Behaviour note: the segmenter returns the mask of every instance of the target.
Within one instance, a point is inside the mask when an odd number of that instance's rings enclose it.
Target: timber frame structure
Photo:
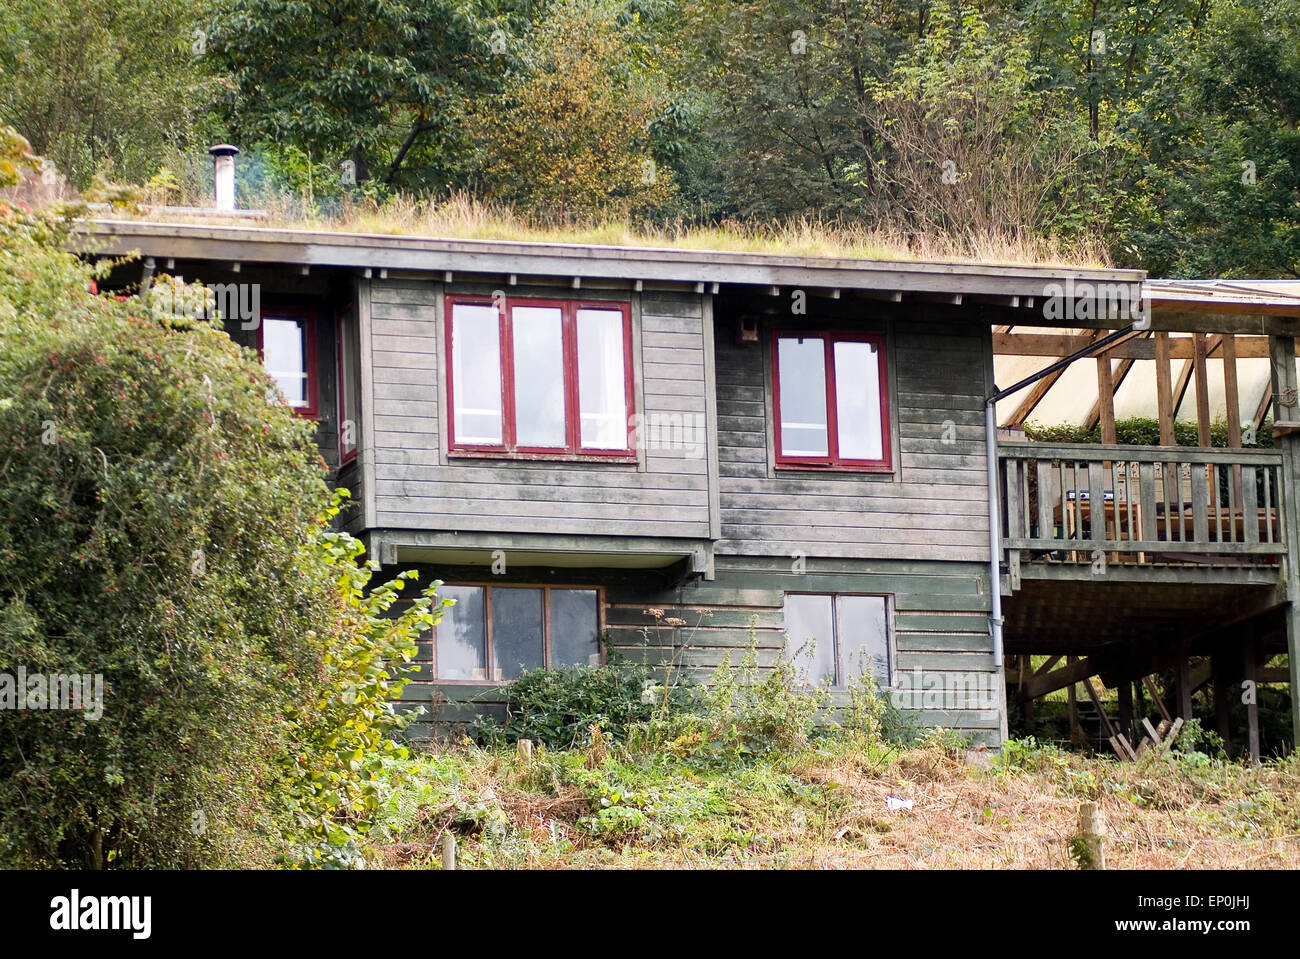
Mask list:
[[[356,506],[342,520],[387,570],[417,568],[424,579],[598,596],[601,655],[705,680],[724,657],[752,644],[764,669],[781,656],[804,596],[837,611],[868,610],[879,630],[880,680],[918,726],[945,726],[994,745],[1007,737],[1008,711],[1065,688],[1076,735],[1130,756],[1192,715],[1193,693],[1210,681],[1221,730],[1261,753],[1256,705],[1239,710],[1243,681],[1300,683],[1300,416],[1296,402],[1300,297],[1276,284],[1160,283],[1131,270],[895,261],[349,234],[186,222],[101,221],[84,225],[72,244],[86,257],[142,256],[118,264],[105,287],[129,296],[157,270],[212,284],[256,286],[266,315],[315,317],[306,325],[318,444],[334,482],[352,489]],[[625,456],[575,456],[572,423],[564,455],[457,447],[450,315],[458,303],[508,303],[512,297],[626,314],[627,408],[643,421],[668,424],[684,442],[630,443]],[[866,471],[782,451],[774,371],[778,340],[874,344],[880,417]],[[1101,425],[1101,445],[1024,443],[987,426],[998,352],[1062,359],[1083,347],[1096,348],[1099,391],[1091,419]],[[405,695],[443,725],[505,710],[492,663],[451,676],[437,634],[421,645],[421,671]],[[1242,411],[1229,388],[1229,447],[1211,446],[1207,364],[1222,361],[1229,381],[1241,356],[1270,358],[1273,388],[1258,407]],[[1112,395],[1136,359],[1154,359],[1160,410],[1160,446],[1117,444]],[[1174,445],[1174,413],[1185,390],[1197,396],[1200,438],[1195,448]],[[1273,448],[1250,447],[1239,426],[1259,430],[1272,410]],[[1035,385],[1010,419],[1020,423],[1051,386],[1052,375]],[[255,350],[261,333],[228,322],[231,337]],[[539,629],[547,662],[552,653],[552,611]],[[1092,679],[1117,690],[1114,706]],[[1267,663],[1287,653],[1285,674]]]
[[[1216,727],[1224,741],[1258,759],[1261,751],[1257,688],[1262,683],[1300,684],[1295,653],[1300,624],[1297,606],[1297,464],[1296,317],[1300,315],[1300,284],[1233,282],[1146,282],[1147,322],[1084,362],[1096,362],[1097,398],[1082,425],[1100,428],[1101,445],[1002,441],[998,446],[1007,642],[1009,699],[1031,722],[1036,699],[1066,689],[1071,741],[1106,740],[1121,758],[1134,758],[1192,717],[1194,692],[1211,684]],[[1127,447],[1116,443],[1114,391],[1138,359],[1154,360],[1160,446]],[[1013,324],[994,327],[994,351],[1003,355],[1054,358],[1091,348],[1109,329],[1080,321],[1069,331],[1045,334],[1034,317],[1035,332],[1018,332]],[[1272,385],[1250,410],[1241,410],[1236,367],[1240,358],[1269,359]],[[1212,448],[1208,366],[1222,362],[1228,448]],[[1177,446],[1173,420],[1189,387],[1195,390],[1197,446]],[[1013,428],[1023,424],[1060,374],[1040,380],[1004,422]],[[1092,678],[1117,691],[1114,708],[1101,700]],[[1259,435],[1271,416],[1271,444],[1242,441]],[[1265,665],[1285,654],[1289,668]],[[1300,734],[1294,708],[1292,736]]]

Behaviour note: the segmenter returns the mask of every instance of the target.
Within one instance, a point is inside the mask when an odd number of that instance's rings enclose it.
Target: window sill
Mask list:
[[[776,462],[775,467],[776,471],[790,472],[795,471],[815,474],[822,473],[861,473],[885,476],[892,476],[896,471],[893,465],[875,465],[825,464],[803,463],[786,463]]]
[[[469,450],[448,450],[448,459],[482,460],[494,460],[504,462],[516,462],[520,461],[533,462],[580,463],[607,465],[638,465],[638,460],[635,454],[623,452],[609,454],[539,453],[512,453],[501,451]]]

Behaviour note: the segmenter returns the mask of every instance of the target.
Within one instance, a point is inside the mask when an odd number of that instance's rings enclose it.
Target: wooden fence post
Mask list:
[[[443,831],[442,842],[442,868],[445,870],[456,870],[456,842],[455,835],[449,830]]]
[[[1104,838],[1106,833],[1106,827],[1103,813],[1095,802],[1085,802],[1079,806],[1080,822],[1080,833],[1072,842],[1072,853],[1079,868],[1085,870],[1105,870]]]

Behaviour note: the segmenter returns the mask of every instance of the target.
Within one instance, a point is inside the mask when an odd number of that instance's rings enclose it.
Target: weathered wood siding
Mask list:
[[[806,556],[976,562],[987,556],[987,506],[983,414],[990,332],[969,323],[931,321],[919,314],[873,327],[887,331],[896,471],[893,475],[774,468],[770,341],[765,329],[759,344],[739,345],[720,319],[716,342],[722,538],[715,547],[719,554]],[[871,324],[869,314],[854,321],[851,316],[811,318],[804,325],[815,328]]]
[[[447,454],[444,363],[441,284],[414,280],[373,280],[368,290],[369,356],[373,371],[374,509],[377,528],[707,538],[709,527],[709,483],[707,443],[696,448],[642,450],[637,464],[462,458]],[[632,301],[635,409],[644,415],[704,415],[707,400],[702,296],[684,293],[606,294],[582,290],[583,299],[611,298]],[[574,290],[511,288],[511,295],[573,297]],[[492,288],[460,284],[446,288],[449,293],[492,293]]]
[[[695,683],[706,683],[728,654],[737,666],[752,638],[761,670],[771,669],[785,644],[784,599],[786,591],[883,594],[892,597],[893,689],[884,691],[887,697],[902,692],[896,703],[905,721],[918,727],[944,726],[988,742],[997,742],[1001,719],[999,707],[990,704],[987,691],[1002,689],[993,662],[987,621],[988,573],[981,565],[848,560],[810,560],[803,574],[792,573],[789,564],[772,558],[741,557],[720,559],[716,579],[665,590],[610,576],[604,587],[608,660],[651,665],[660,676],[671,674]],[[482,715],[502,717],[505,709],[500,685],[437,684],[431,673],[432,649],[427,641],[420,648],[420,671],[403,696],[406,705],[426,705],[427,713],[410,734],[421,738]],[[905,694],[910,689],[930,691],[909,700]],[[424,570],[426,578],[446,575],[446,571]],[[684,620],[685,626],[664,625],[666,620]]]

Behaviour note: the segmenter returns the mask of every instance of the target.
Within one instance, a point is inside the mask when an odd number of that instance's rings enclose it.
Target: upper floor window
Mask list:
[[[440,588],[438,597],[455,599],[455,605],[445,609],[434,633],[435,678],[455,682],[499,682],[515,679],[526,669],[597,665],[601,662],[599,592],[595,589],[519,586],[451,585]]]
[[[888,605],[886,596],[872,595],[786,593],[784,613],[787,640],[785,654],[812,684],[827,683],[836,687],[848,686],[870,671],[882,687],[891,685],[892,666]]]
[[[316,367],[315,319],[309,312],[304,310],[278,310],[263,312],[258,328],[258,350],[267,371],[289,405],[299,415],[315,419],[318,414],[318,389]]]
[[[619,457],[631,457],[632,393],[630,308],[625,304],[507,298],[499,305],[481,297],[448,297],[448,391],[452,412],[449,448],[455,451]]]
[[[777,466],[822,467],[887,471],[892,470],[885,342],[882,334],[847,332],[775,332],[773,338],[774,405]]]

